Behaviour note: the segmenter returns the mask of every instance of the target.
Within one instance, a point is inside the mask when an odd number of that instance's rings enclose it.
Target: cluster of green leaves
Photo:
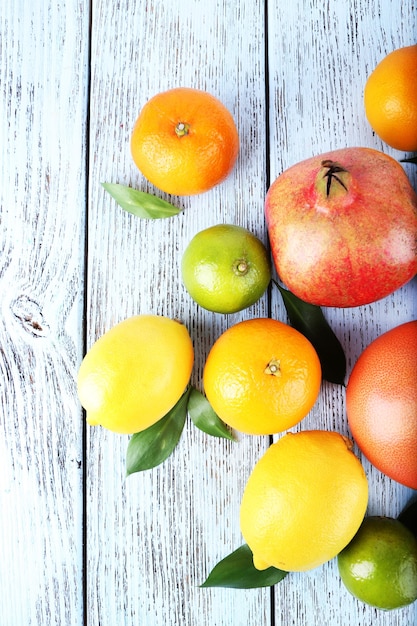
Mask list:
[[[146,429],[133,435],[129,440],[126,459],[126,469],[127,475],[141,471],[152,469],[166,460],[174,450],[181,436],[188,413],[195,426],[207,434],[212,436],[234,440],[233,436],[226,425],[220,419],[214,411],[205,396],[199,391],[193,387],[189,386],[174,407],[160,420]]]

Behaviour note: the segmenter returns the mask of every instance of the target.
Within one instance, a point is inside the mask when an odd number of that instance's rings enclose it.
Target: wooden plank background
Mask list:
[[[192,382],[201,389],[202,365],[213,340],[226,328],[243,318],[267,315],[286,320],[282,304],[275,292],[240,314],[223,316],[202,311],[191,301],[181,283],[179,269],[182,252],[194,233],[218,222],[244,225],[266,241],[263,202],[269,182],[288,166],[315,153],[345,146],[366,145],[403,157],[377,140],[365,120],[362,99],[366,76],[389,50],[416,42],[416,4],[411,0],[304,0],[264,2],[257,0],[59,0],[3,0],[0,8],[1,162],[0,285],[2,314],[0,321],[0,555],[0,622],[1,626],[58,625],[79,626],[246,625],[299,626],[350,624],[361,626],[411,626],[417,623],[415,605],[386,614],[356,602],[340,584],[335,560],[309,573],[290,575],[272,590],[199,589],[212,566],[242,543],[239,527],[239,501],[251,468],[268,445],[268,438],[239,435],[236,443],[209,438],[188,422],[177,450],[162,466],[125,479],[126,437],[86,427],[76,395],[75,376],[84,351],[114,323],[136,313],[156,313],[181,318],[192,333],[197,359]],[[168,198],[184,212],[169,220],[145,221],[124,213],[104,191],[100,182],[117,182],[162,195],[144,180],[131,161],[129,146],[130,131],[143,104],[155,93],[179,85],[205,89],[220,98],[234,115],[242,143],[236,168],[226,182],[206,194],[190,198]],[[347,354],[349,371],[362,349],[381,332],[416,317],[415,280],[379,303],[353,309],[325,311]],[[318,403],[298,428],[321,427],[347,433],[343,388],[325,383]],[[370,484],[369,514],[397,515],[413,493],[380,474],[364,461]],[[406,169],[417,188],[416,170]]]

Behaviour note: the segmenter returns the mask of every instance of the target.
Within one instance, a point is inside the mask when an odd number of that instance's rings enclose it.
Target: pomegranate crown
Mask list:
[[[328,159],[321,161],[321,166],[327,170],[323,175],[323,178],[327,178],[326,185],[326,192],[327,198],[330,194],[331,188],[333,183],[336,182],[342,186],[346,191],[348,191],[347,187],[341,178],[338,174],[343,173],[348,171],[338,163]]]

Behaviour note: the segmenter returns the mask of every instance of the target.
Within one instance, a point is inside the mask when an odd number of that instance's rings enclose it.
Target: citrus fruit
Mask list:
[[[144,105],[134,126],[131,137],[131,151],[134,162],[145,177],[158,188],[166,193],[178,195],[192,195],[207,191],[224,180],[230,173],[236,161],[239,148],[239,137],[232,115],[219,100],[207,92],[191,88],[179,87],[155,95]]]
[[[87,422],[91,425],[100,425],[114,432],[129,434],[141,431],[158,421],[175,405],[185,390],[190,378],[194,357],[192,343],[186,327],[179,322],[163,316],[151,315],[139,315],[128,318],[116,325],[99,338],[92,346],[85,356],[79,369],[77,382],[79,399],[87,414]]]
[[[271,265],[268,253],[263,243],[254,235],[243,227],[233,225],[221,224],[206,229],[196,234],[185,249],[182,259],[182,277],[184,285],[191,296],[199,305],[208,310],[226,314],[237,312],[254,304],[264,293],[270,281],[271,275]]]
[[[338,556],[338,567],[342,581],[351,594],[360,600],[374,607],[387,610],[393,609],[408,605],[417,599],[417,540],[409,530],[399,521],[391,518],[379,516],[365,517],[357,533],[351,541]]]
[[[366,116],[372,128],[382,140],[395,149],[407,151],[417,151],[417,45],[412,45],[394,50],[382,59],[370,75],[365,85],[364,96],[364,101]]]
[[[321,379],[321,368],[319,358],[311,343],[298,331],[282,322],[268,318],[257,318],[239,322],[225,331],[216,341],[209,352],[203,371],[203,380],[206,396],[217,415],[227,424],[233,428],[249,434],[274,434],[292,427],[305,417],[315,403],[320,389]]]
[[[346,387],[346,409],[349,426],[354,439],[363,453],[373,465],[386,475],[400,483],[417,490],[417,399],[416,395],[417,383],[416,357],[417,353],[417,321],[411,321],[400,325],[379,336],[365,348],[354,365]]]
[[[285,571],[303,571],[315,568],[336,556],[351,540],[357,531],[365,515],[368,499],[368,484],[362,465],[352,451],[352,442],[339,433],[318,430],[286,434],[268,448],[266,452],[258,461],[249,477],[242,497],[240,513],[240,524],[243,537],[252,550],[255,568],[262,569],[272,566]]]

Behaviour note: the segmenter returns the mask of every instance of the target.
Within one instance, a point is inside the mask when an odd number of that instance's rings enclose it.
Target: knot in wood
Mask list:
[[[17,297],[11,304],[11,310],[14,316],[21,324],[25,331],[36,337],[44,337],[48,335],[50,331],[49,325],[45,321],[40,305],[28,296],[23,294]]]

